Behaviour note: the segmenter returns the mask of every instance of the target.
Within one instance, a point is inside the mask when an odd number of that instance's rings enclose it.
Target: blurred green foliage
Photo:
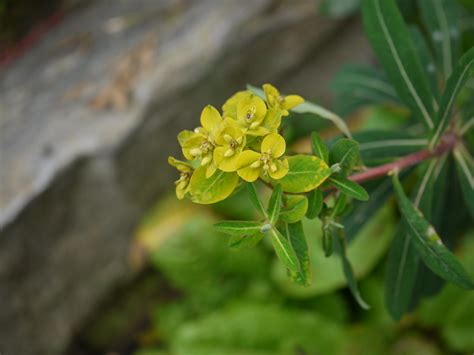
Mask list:
[[[384,306],[383,295],[383,268],[377,256],[363,258],[365,254],[348,251],[357,275],[362,276],[361,291],[372,308],[368,311],[362,311],[344,289],[345,282],[338,263],[328,263],[321,250],[316,253],[314,266],[321,277],[314,285],[327,284],[326,289],[319,286],[315,291],[293,284],[283,285],[288,279],[273,255],[269,244],[261,243],[258,247],[235,252],[229,251],[227,244],[229,238],[217,232],[213,227],[213,218],[198,216],[186,222],[179,233],[153,252],[151,262],[182,295],[171,302],[156,304],[152,319],[153,341],[146,342],[134,355],[237,354],[241,355],[292,354],[442,354],[471,351],[474,347],[471,336],[474,332],[474,299],[471,293],[464,292],[452,285],[448,285],[443,292],[431,300],[423,302],[419,312],[399,324],[392,321]],[[387,208],[379,213],[372,224],[362,229],[351,250],[370,250],[377,255],[376,237],[387,248],[394,225],[393,209]],[[459,250],[459,255],[468,270],[474,272],[474,233],[470,233]],[[320,249],[320,231],[304,223],[311,250]],[[446,308],[451,310],[447,317]]]

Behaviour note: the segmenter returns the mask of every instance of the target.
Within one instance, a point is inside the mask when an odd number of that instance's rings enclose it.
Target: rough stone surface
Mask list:
[[[268,80],[280,85],[284,90],[298,92],[308,97],[328,100],[326,85],[331,74],[345,61],[368,61],[369,53],[357,20],[337,22],[316,16],[314,0],[297,1],[255,0],[243,7],[241,0],[133,0],[94,2],[70,16],[35,48],[0,75],[0,354],[57,354],[62,352],[79,325],[110,289],[133,274],[126,262],[130,237],[141,215],[161,194],[169,189],[176,173],[166,165],[166,157],[177,152],[176,133],[197,124],[200,111],[207,102],[219,106],[225,98],[248,83],[260,84]]]

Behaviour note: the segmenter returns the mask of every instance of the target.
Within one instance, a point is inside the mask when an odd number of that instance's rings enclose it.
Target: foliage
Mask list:
[[[289,283],[282,287],[287,278],[276,272],[283,267],[270,256],[271,244],[261,243],[256,247],[234,252],[227,251],[225,236],[212,227],[214,217],[194,217],[152,254],[152,263],[182,295],[170,302],[157,304],[153,313],[152,328],[147,339],[142,339],[142,349],[137,354],[154,354],[160,351],[164,354],[275,354],[311,353],[338,354],[355,353],[398,354],[403,349],[406,354],[433,354],[450,353],[447,349],[465,352],[472,349],[472,325],[470,321],[472,294],[464,292],[455,286],[449,286],[438,296],[424,303],[409,323],[402,328],[391,320],[383,304],[383,284],[381,268],[373,270],[382,253],[362,273],[373,272],[361,282],[360,289],[371,306],[370,312],[358,312],[343,292],[337,290],[344,286],[344,277],[337,262],[314,268],[333,286],[303,295],[294,292],[309,290]],[[378,215],[372,226],[356,239],[365,241],[353,252],[351,243],[348,253],[351,260],[359,262],[367,258],[365,250],[376,241],[388,246],[395,221],[392,209],[388,208]],[[461,247],[463,263],[470,272],[474,271],[474,234],[470,233]],[[319,233],[311,221],[304,219],[304,223],[312,232]],[[309,247],[320,249],[319,236]],[[332,258],[324,259],[321,249],[318,261],[332,262]],[[432,333],[433,327],[440,328],[439,338]],[[446,322],[446,306],[453,309]]]
[[[400,2],[403,14],[394,0],[364,0],[361,5],[364,27],[381,67],[348,66],[337,75],[332,86],[337,96],[336,111],[346,114],[367,106],[376,107],[384,118],[387,112],[400,121],[377,130],[365,130],[352,134],[340,116],[297,95],[283,96],[273,85],[265,84],[262,90],[252,86],[235,94],[224,103],[221,113],[212,106],[205,107],[201,114],[201,126],[192,131],[182,131],[178,137],[186,163],[170,157],[170,162],[182,173],[176,184],[176,193],[179,199],[186,197],[199,204],[211,204],[230,198],[246,185],[249,198],[258,214],[255,219],[221,221],[214,226],[231,237],[229,244],[234,248],[246,249],[268,239],[280,261],[284,271],[303,293],[312,294],[322,279],[321,270],[313,267],[322,257],[339,259],[344,277],[355,299],[362,308],[369,308],[357,283],[360,265],[353,265],[351,253],[377,212],[394,196],[402,216],[388,254],[386,276],[386,305],[393,318],[398,319],[417,305],[425,297],[437,293],[446,280],[468,290],[474,289],[470,276],[453,252],[461,240],[459,236],[472,224],[474,193],[473,127],[474,117],[472,78],[474,71],[474,48],[469,48],[473,34],[458,24],[460,14],[474,20],[461,5],[454,1],[436,0],[429,6],[421,0],[416,8]],[[312,154],[289,155],[285,138],[280,134],[281,129],[295,113],[331,121],[345,136],[325,142],[317,132],[310,133]],[[306,237],[308,225],[320,227],[322,255],[314,256],[315,246]],[[368,245],[360,254],[370,260],[372,246]],[[268,189],[272,194],[264,204],[261,197]],[[407,19],[415,18],[417,22],[407,25]],[[348,7],[358,7],[355,0]]]

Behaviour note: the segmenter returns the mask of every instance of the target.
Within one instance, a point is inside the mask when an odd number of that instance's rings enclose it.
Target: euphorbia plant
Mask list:
[[[472,78],[474,71],[474,47],[463,52],[460,40],[463,30],[458,28],[455,20],[462,10],[454,1],[435,0],[429,7],[426,1],[419,0],[420,27],[407,28],[394,0],[366,0],[363,4],[364,26],[383,70],[357,66],[346,68],[336,77],[335,88],[347,112],[368,105],[382,105],[407,111],[408,120],[403,130],[364,131],[351,134],[342,119],[337,115],[296,95],[283,96],[273,85],[265,84],[262,90],[251,86],[227,99],[222,108],[222,113],[212,106],[205,107],[201,114],[201,126],[192,131],[182,131],[178,137],[186,162],[170,158],[169,162],[182,173],[175,186],[178,198],[188,197],[196,203],[211,204],[227,198],[238,189],[245,187],[260,217],[254,221],[224,221],[215,225],[219,230],[230,235],[232,246],[251,247],[268,235],[276,253],[295,282],[307,287],[312,280],[309,253],[301,219],[319,219],[322,223],[322,243],[326,258],[336,253],[341,257],[343,270],[353,295],[362,307],[368,307],[360,295],[352,267],[346,255],[346,246],[377,209],[386,203],[393,194],[397,198],[401,220],[389,252],[386,275],[386,300],[389,311],[395,319],[413,308],[422,297],[434,293],[445,279],[467,290],[474,287],[470,277],[451,251],[460,232],[472,225],[474,213],[474,163],[471,155],[473,150],[474,105],[473,88],[465,85]],[[289,154],[281,129],[292,112],[312,114],[332,121],[345,136],[326,143],[317,132],[311,132],[312,154]],[[272,190],[267,203],[263,203],[257,183]],[[427,40],[422,33],[432,34]],[[412,198],[406,196],[410,189]],[[453,216],[453,210],[461,211]]]

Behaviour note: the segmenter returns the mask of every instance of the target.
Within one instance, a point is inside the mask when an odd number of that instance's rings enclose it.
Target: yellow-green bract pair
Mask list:
[[[282,117],[289,115],[288,110],[304,102],[303,98],[297,95],[282,96],[276,88],[269,84],[263,85],[265,96],[265,101],[249,91],[240,91],[227,100],[222,108],[222,116],[217,109],[209,105],[203,109],[200,119],[201,126],[192,131],[184,130],[177,136],[184,156],[189,162],[180,161],[172,157],[169,158],[169,163],[177,168],[181,174],[180,179],[176,183],[176,196],[181,199],[188,193],[193,194],[191,180],[195,167],[206,170],[201,175],[208,179],[212,177],[218,170],[228,173],[235,173],[246,181],[254,181],[260,177],[269,177],[275,180],[281,179],[288,173],[288,161],[284,155],[286,147],[285,139],[278,133]]]

